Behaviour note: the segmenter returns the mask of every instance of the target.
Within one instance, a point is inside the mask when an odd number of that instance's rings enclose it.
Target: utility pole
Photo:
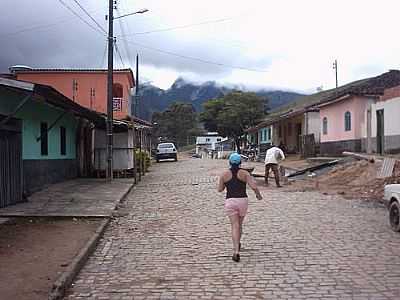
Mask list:
[[[108,40],[108,56],[107,89],[107,112],[106,135],[106,146],[107,162],[106,177],[107,181],[112,181],[113,177],[113,46],[114,42],[113,31],[113,18],[114,0],[109,0],[109,12],[108,19],[109,23]]]
[[[135,89],[136,87],[135,96],[135,116],[138,117],[139,117],[139,106],[138,108],[139,102],[139,57],[137,53],[136,58],[136,84]]]
[[[335,70],[336,82],[336,89],[338,86],[338,78],[337,65],[337,61],[336,58],[333,64],[333,69]]]

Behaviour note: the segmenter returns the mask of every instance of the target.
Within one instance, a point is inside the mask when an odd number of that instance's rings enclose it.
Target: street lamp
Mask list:
[[[131,13],[127,14],[112,18],[115,19],[113,20],[128,16],[136,14],[141,14],[145,13],[149,11],[148,9],[144,9]]]
[[[112,164],[113,158],[113,90],[113,48],[115,39],[113,35],[113,23],[114,19],[118,19],[127,16],[135,14],[140,14],[144,13],[148,11],[147,9],[143,9],[132,13],[120,16],[114,18],[113,14],[114,4],[114,0],[109,0],[109,12],[108,19],[109,23],[108,40],[108,59],[107,92],[107,111],[106,134],[107,164],[106,177],[108,181],[111,181],[113,177],[113,168]]]

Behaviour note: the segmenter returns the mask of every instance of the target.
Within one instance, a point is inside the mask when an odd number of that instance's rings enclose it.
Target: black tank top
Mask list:
[[[227,189],[226,198],[243,198],[247,197],[246,188],[246,182],[244,182],[239,179],[238,180],[237,174],[240,169],[230,169],[232,174],[232,178],[227,182],[226,181],[225,185]]]

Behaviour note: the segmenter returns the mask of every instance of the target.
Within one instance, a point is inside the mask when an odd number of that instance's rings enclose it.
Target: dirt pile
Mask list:
[[[360,199],[381,200],[384,192],[384,186],[387,184],[400,183],[400,161],[397,161],[395,165],[393,175],[390,177],[382,179],[376,177],[382,166],[382,162],[380,161],[373,163],[365,161],[357,161],[341,165],[336,167],[327,173],[312,179],[300,180],[293,183],[290,189],[295,191],[304,190],[317,190],[327,194],[341,194],[344,198],[353,199]]]

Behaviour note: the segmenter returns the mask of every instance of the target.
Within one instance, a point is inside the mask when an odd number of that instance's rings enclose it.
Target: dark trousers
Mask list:
[[[268,184],[268,178],[270,170],[271,168],[274,174],[275,181],[277,186],[280,186],[279,178],[280,174],[279,173],[278,164],[270,163],[265,165],[265,183]]]

